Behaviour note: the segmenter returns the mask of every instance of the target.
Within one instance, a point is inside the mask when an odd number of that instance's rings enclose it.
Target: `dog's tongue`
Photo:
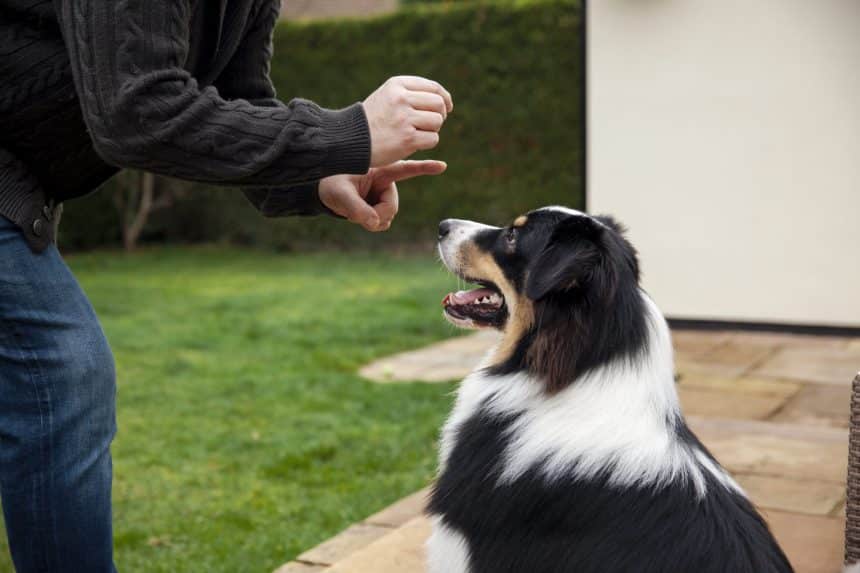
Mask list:
[[[446,295],[442,302],[442,306],[462,306],[474,303],[476,301],[485,297],[493,298],[495,294],[493,290],[485,288],[479,288],[474,290],[464,291],[459,291]]]

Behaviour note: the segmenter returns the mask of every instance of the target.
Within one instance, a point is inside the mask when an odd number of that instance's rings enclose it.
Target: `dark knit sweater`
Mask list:
[[[322,211],[315,187],[319,179],[337,173],[364,173],[370,165],[370,134],[361,104],[341,110],[326,110],[307,100],[277,101],[269,76],[272,31],[279,14],[280,0],[0,0],[0,213],[19,224],[37,251],[50,242],[47,202],[59,202],[90,192],[121,168],[130,167],[189,180],[244,187],[251,201],[267,215],[310,214]]]

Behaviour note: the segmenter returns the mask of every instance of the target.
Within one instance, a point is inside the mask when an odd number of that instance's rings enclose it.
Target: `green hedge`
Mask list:
[[[287,249],[316,245],[367,246],[400,243],[424,243],[433,239],[438,220],[447,217],[473,218],[501,223],[524,211],[545,204],[560,203],[580,207],[583,195],[583,83],[580,2],[571,0],[475,3],[461,2],[405,8],[391,15],[373,19],[281,24],[277,31],[272,76],[281,98],[305,97],[328,107],[341,107],[364,98],[389,76],[403,74],[423,75],[441,81],[455,96],[455,109],[443,129],[441,146],[425,156],[443,159],[450,164],[446,176],[414,180],[401,184],[401,212],[392,230],[378,237],[347,224],[327,218],[270,221],[260,218],[237,191],[198,188],[175,207],[154,217],[145,239],[152,241],[225,241],[256,244]],[[104,230],[93,240],[91,211],[111,208],[106,192],[69,205],[62,231],[63,245],[81,248],[104,242]]]

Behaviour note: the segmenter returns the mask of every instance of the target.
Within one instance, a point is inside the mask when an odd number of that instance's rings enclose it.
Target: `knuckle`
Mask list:
[[[439,144],[439,134],[434,132],[429,134],[426,140],[426,149],[432,148]]]

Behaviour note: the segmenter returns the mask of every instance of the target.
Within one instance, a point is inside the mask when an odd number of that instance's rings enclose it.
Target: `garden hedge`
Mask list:
[[[448,217],[476,218],[487,222],[504,222],[529,209],[546,204],[582,205],[584,152],[582,13],[578,0],[471,2],[415,5],[386,16],[365,20],[343,20],[280,24],[276,32],[272,76],[281,98],[305,97],[328,107],[340,107],[362,99],[392,74],[418,74],[438,80],[454,94],[455,108],[443,129],[441,146],[425,156],[443,159],[450,164],[446,176],[414,180],[401,184],[401,213],[391,230],[381,236],[368,234],[344,222],[321,219],[266,220],[257,215],[238,191],[195,186],[175,207],[154,215],[143,238],[147,241],[224,241],[294,250],[316,245],[354,247],[425,243],[433,240],[438,220]],[[119,230],[112,209],[109,189],[67,205],[61,232],[61,244],[69,249],[119,243]]]

